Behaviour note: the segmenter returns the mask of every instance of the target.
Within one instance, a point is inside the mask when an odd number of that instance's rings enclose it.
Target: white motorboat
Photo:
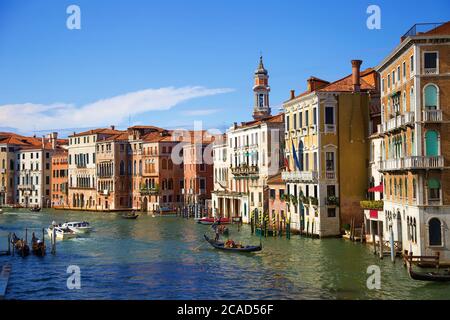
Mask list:
[[[83,234],[88,233],[92,231],[92,228],[88,222],[84,221],[82,222],[67,222],[62,225],[63,228],[68,228],[74,232],[79,234]]]
[[[3,209],[0,208],[0,214],[3,214]]]
[[[51,225],[47,230],[47,232],[50,238],[53,236],[53,228],[55,231],[57,241],[58,240],[64,240],[74,238],[78,237],[77,236],[77,234],[73,231],[66,227],[59,226],[55,225]]]

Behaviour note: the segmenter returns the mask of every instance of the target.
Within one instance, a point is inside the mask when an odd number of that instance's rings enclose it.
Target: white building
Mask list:
[[[112,126],[111,128],[90,130],[85,132],[75,133],[69,137],[68,158],[68,162],[69,206],[73,208],[97,210],[97,183],[96,160],[96,142],[112,135],[121,133]]]

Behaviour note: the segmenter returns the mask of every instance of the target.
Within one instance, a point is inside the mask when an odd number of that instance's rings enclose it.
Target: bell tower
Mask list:
[[[263,57],[261,55],[259,65],[254,75],[254,84],[253,88],[254,94],[254,98],[253,119],[257,120],[271,115],[271,111],[269,101],[269,96],[270,88],[268,84],[268,78],[269,78],[267,70],[264,67],[263,61]]]

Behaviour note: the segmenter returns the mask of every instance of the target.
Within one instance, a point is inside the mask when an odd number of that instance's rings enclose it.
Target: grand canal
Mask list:
[[[87,237],[58,242],[56,255],[47,254],[44,258],[29,256],[25,258],[0,256],[0,265],[9,262],[13,266],[6,299],[446,299],[450,298],[450,285],[434,283],[415,282],[410,280],[399,259],[394,266],[389,258],[381,261],[372,254],[370,247],[338,239],[315,240],[293,236],[290,241],[283,238],[262,238],[263,251],[255,254],[240,254],[216,251],[203,241],[202,235],[210,231],[210,227],[197,224],[193,221],[177,217],[162,217],[140,216],[136,221],[122,219],[118,214],[106,213],[88,213],[51,210],[35,213],[24,210],[9,210],[0,216],[0,250],[6,250],[8,232],[15,232],[23,238],[25,228],[36,230],[46,227],[53,221],[62,222],[88,220],[96,230]],[[381,269],[381,290],[368,290],[366,284],[368,276],[367,269],[370,265],[378,265]],[[68,276],[67,267],[71,265],[77,265],[81,271],[81,289],[69,290],[66,284]],[[259,238],[251,235],[248,226],[244,226],[239,233],[232,225],[231,238],[246,243],[259,244]]]

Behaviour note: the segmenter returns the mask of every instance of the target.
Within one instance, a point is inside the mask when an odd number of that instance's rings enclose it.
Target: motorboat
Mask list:
[[[41,210],[42,209],[38,206],[37,206],[30,208],[30,211],[33,212],[40,212]]]
[[[89,233],[92,231],[92,228],[88,222],[84,221],[82,222],[67,222],[63,224],[62,225],[63,228],[68,228],[74,232],[78,234],[82,234]]]
[[[46,230],[51,239],[53,235],[53,230],[55,230],[56,238],[58,240],[64,240],[74,238],[78,237],[77,236],[77,234],[73,231],[67,227],[63,227],[59,225],[55,225],[53,224]]]

